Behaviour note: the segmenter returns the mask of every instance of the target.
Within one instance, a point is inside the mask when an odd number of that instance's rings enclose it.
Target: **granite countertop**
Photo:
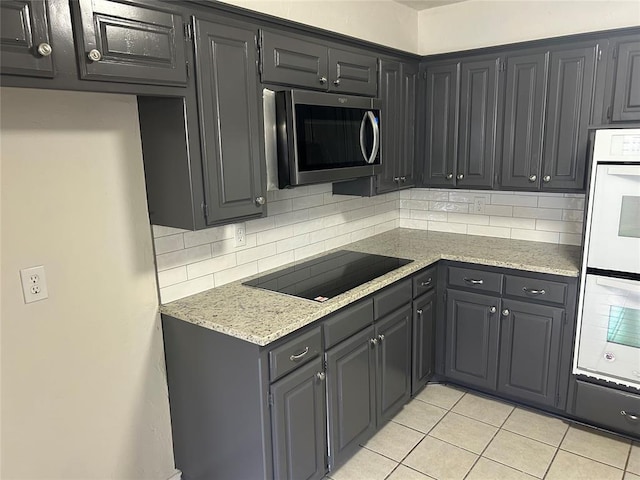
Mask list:
[[[442,259],[567,276],[578,277],[581,247],[536,242],[398,228],[360,241],[345,245],[341,249],[407,258],[413,262],[322,303],[246,286],[241,284],[245,279],[178,300],[161,306],[161,313],[262,346],[272,342],[390,284]]]

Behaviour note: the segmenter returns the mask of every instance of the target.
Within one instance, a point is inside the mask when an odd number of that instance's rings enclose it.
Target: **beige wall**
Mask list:
[[[443,7],[425,10],[419,13],[419,43],[418,52],[424,55],[483,47],[577,33],[640,25],[640,0],[574,0],[566,1],[479,0],[469,0]]]
[[[309,25],[321,28],[410,52],[417,52],[418,44],[417,11],[403,5],[387,0],[243,0],[222,0],[227,3]]]
[[[135,96],[126,96],[2,88],[1,94],[1,303],[1,479],[168,479],[174,472],[169,415],[151,234],[148,220]],[[39,264],[45,265],[50,299],[27,305],[23,303],[18,270]]]

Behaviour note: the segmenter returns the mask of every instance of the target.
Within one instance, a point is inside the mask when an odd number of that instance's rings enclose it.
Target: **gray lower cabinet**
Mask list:
[[[500,364],[497,390],[514,397],[523,398],[541,405],[557,406],[557,386],[560,363],[560,352],[562,328],[564,323],[565,309],[507,299],[503,299],[501,314]]]
[[[413,396],[425,385],[434,372],[434,351],[435,335],[436,313],[436,290],[432,290],[414,300],[413,305],[412,336],[412,370],[411,393]]]
[[[284,480],[309,480],[320,479],[324,477],[326,466],[326,404],[324,374],[322,360],[318,358],[271,385],[272,406],[271,413],[273,444],[274,478]]]
[[[43,0],[5,0],[0,3],[0,67],[3,74],[21,75],[53,78],[55,73],[54,60],[57,52],[50,38],[49,14],[47,3]]]
[[[447,289],[446,316],[446,343],[445,376],[475,386],[495,391],[498,371],[499,314],[500,298],[481,294]]]
[[[371,326],[327,351],[325,355],[327,382],[328,414],[329,470],[343,461],[357,449],[359,444],[372,436],[376,428],[376,377],[374,341],[374,328]]]

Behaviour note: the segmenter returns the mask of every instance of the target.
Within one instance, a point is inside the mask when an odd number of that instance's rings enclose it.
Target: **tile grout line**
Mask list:
[[[565,431],[561,439],[556,448],[553,456],[543,475],[543,480],[546,478],[557,456],[560,451],[560,446],[561,446],[569,431],[571,427],[571,425],[569,425],[567,429]]]

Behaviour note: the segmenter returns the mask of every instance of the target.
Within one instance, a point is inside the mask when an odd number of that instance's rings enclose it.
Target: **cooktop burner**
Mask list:
[[[385,274],[393,270],[412,262],[414,260],[343,250],[333,253],[242,283],[246,285],[269,290],[294,296],[322,302]]]

